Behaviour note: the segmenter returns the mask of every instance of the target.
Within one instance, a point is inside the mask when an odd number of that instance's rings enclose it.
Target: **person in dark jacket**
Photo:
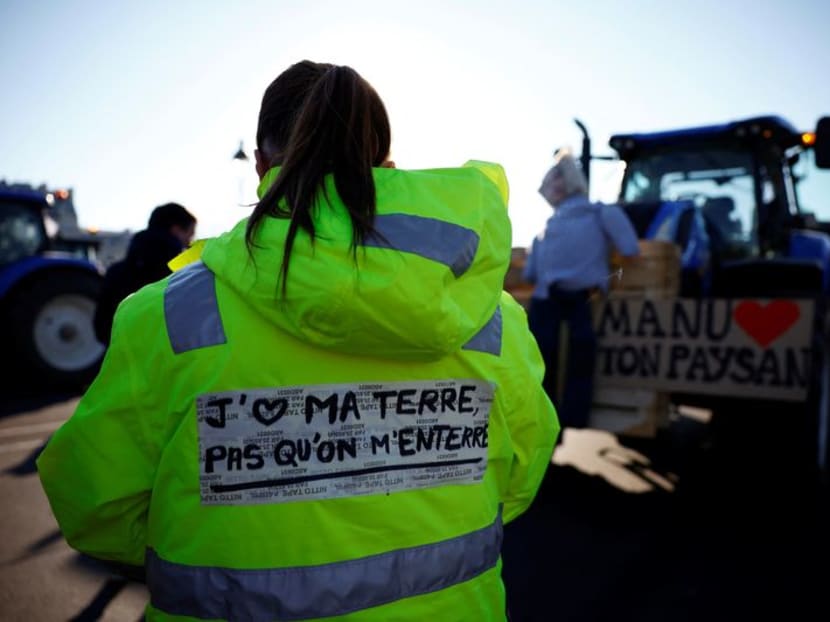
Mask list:
[[[105,345],[109,344],[114,314],[120,302],[129,295],[145,285],[161,279],[171,273],[167,263],[188,246],[194,237],[197,220],[186,208],[177,203],[166,203],[155,208],[150,215],[147,228],[135,234],[131,240],[126,257],[110,266],[106,273],[98,299],[94,320],[94,327],[97,339]]]

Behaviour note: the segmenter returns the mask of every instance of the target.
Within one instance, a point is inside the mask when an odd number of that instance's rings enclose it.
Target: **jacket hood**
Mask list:
[[[507,209],[507,182],[502,168],[496,164],[471,161],[461,168],[408,171],[382,168],[374,169],[377,201],[376,227],[379,233],[353,252],[351,221],[329,177],[326,190],[327,200],[321,198],[315,212],[316,237],[313,243],[304,231],[299,231],[293,246],[285,298],[280,288],[279,275],[289,220],[266,217],[257,232],[251,256],[245,244],[246,218],[227,233],[205,242],[201,259],[221,283],[236,292],[254,312],[291,335],[324,348],[353,354],[416,360],[434,360],[459,350],[491,319],[497,307],[510,258],[512,238]],[[273,168],[262,180],[259,191],[261,197],[279,173]]]

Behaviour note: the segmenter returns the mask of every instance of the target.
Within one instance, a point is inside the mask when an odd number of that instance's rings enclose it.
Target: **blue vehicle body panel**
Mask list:
[[[735,140],[740,130],[745,130],[744,136],[752,136],[754,126],[757,132],[767,129],[772,132],[771,138],[784,147],[799,144],[801,133],[787,121],[780,117],[771,115],[751,118],[733,122],[658,132],[622,134],[612,136],[609,143],[624,159],[626,154],[633,149],[651,150],[667,147],[675,147],[702,142],[712,142],[721,139]]]
[[[823,290],[825,294],[830,293],[830,235],[817,231],[804,230],[791,232],[788,256],[792,258],[814,260],[823,268]]]
[[[31,190],[21,189],[10,187],[4,187],[0,186],[0,200],[10,199],[27,201],[46,205],[46,200],[45,195],[41,192]]]
[[[0,297],[4,296],[22,279],[37,272],[48,272],[58,268],[78,269],[95,274],[100,274],[96,266],[87,261],[69,257],[53,257],[33,256],[12,263],[0,268]]]

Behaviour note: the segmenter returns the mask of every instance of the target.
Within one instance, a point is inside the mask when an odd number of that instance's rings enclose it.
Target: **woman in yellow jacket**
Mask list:
[[[384,106],[372,87],[349,67],[302,61],[285,70],[265,91],[259,119],[256,156],[260,202],[233,230],[205,243],[197,260],[129,297],[117,310],[111,345],[99,375],[68,422],[56,433],[38,460],[40,477],[62,531],[72,547],[97,558],[145,566],[150,598],[147,620],[505,620],[505,593],[500,575],[502,526],[529,507],[547,467],[559,428],[554,409],[542,389],[543,364],[522,308],[501,289],[511,249],[506,180],[500,166],[476,161],[455,169],[404,171],[389,166],[390,130]]]

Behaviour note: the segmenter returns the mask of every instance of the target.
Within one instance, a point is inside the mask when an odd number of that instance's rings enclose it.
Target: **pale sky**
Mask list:
[[[241,139],[251,156],[262,91],[284,68],[301,59],[350,65],[371,82],[387,105],[393,132],[392,155],[400,169],[457,166],[469,159],[492,160],[505,166],[511,188],[510,208],[514,245],[527,245],[551,212],[536,190],[558,146],[581,147],[574,117],[588,125],[595,153],[610,154],[610,134],[659,130],[722,122],[763,114],[779,114],[803,130],[812,130],[818,117],[830,114],[830,0],[736,0],[520,1],[505,2],[449,0],[387,1],[178,0],[161,1],[0,0],[0,180],[73,188],[81,225],[106,230],[142,229],[153,206],[169,201],[180,201],[199,217],[198,238],[216,235],[247,215],[257,186],[252,161],[247,167],[231,160]],[[613,171],[607,167],[593,172],[597,198],[613,199]],[[830,220],[830,191],[808,207]]]

